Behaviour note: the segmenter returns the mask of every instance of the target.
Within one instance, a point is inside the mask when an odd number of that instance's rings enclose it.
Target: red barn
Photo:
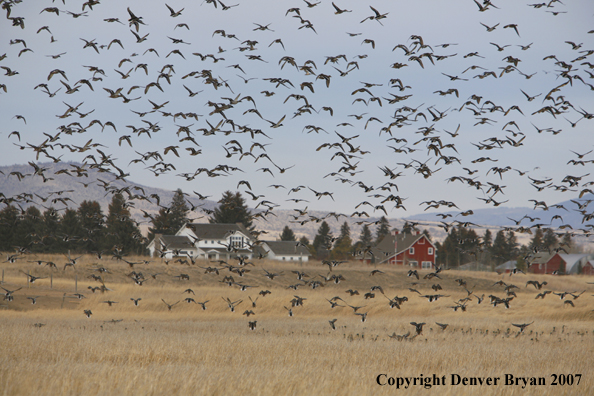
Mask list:
[[[529,272],[537,274],[551,274],[556,271],[564,273],[565,271],[565,262],[558,253],[551,256],[547,253],[539,253],[531,262],[529,266]]]
[[[375,263],[388,263],[398,265],[426,268],[434,268],[435,264],[436,250],[435,246],[426,235],[419,232],[412,233],[400,233],[397,231],[392,231],[392,233],[385,236],[383,240],[374,248]]]
[[[594,267],[592,262],[590,261],[588,261],[582,268],[582,272],[580,272],[584,275],[594,275]]]

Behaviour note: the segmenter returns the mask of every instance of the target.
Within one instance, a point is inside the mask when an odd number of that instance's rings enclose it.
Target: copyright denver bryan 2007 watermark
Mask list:
[[[501,376],[485,377],[468,377],[457,374],[423,376],[422,374],[417,377],[405,377],[393,376],[383,373],[376,376],[376,383],[381,386],[395,387],[397,389],[408,389],[414,387],[421,387],[428,389],[433,387],[446,386],[509,386],[520,387],[523,389],[536,386],[579,386],[583,374],[552,374],[547,377],[527,377],[515,376],[511,374],[505,374]]]

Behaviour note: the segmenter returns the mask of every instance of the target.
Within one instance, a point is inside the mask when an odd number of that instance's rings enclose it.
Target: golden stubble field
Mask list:
[[[126,263],[84,256],[75,265],[64,270],[65,256],[26,256],[15,263],[2,263],[5,289],[15,291],[13,301],[0,301],[0,394],[5,395],[179,395],[277,395],[326,394],[339,395],[386,394],[511,394],[588,395],[594,387],[591,368],[594,364],[594,307],[592,278],[525,275],[505,275],[447,270],[440,273],[441,279],[423,280],[429,270],[419,270],[420,280],[407,276],[407,269],[348,263],[334,267],[331,273],[345,277],[339,284],[322,280],[330,271],[318,261],[300,265],[256,260],[244,277],[225,269],[208,275],[202,267],[223,267],[217,263],[202,263],[192,266],[155,261],[130,268]],[[505,297],[504,286],[494,285],[499,280],[518,286],[509,308],[489,304],[489,295]],[[398,379],[426,377],[444,377],[446,381],[426,389],[419,383],[397,389]],[[568,294],[563,300],[552,293],[536,301],[537,290],[527,280],[548,281],[541,291],[585,293],[576,298]],[[311,275],[305,280],[319,280],[326,285],[315,289],[304,285],[295,290],[287,286],[301,284],[293,270]],[[464,279],[471,293],[466,312],[452,310],[455,302],[469,294],[455,279]],[[526,378],[529,384],[505,385],[506,374]],[[131,271],[142,272],[147,281],[138,287],[128,275]],[[401,309],[391,308],[387,298],[408,296]],[[92,274],[102,276],[108,292],[89,290],[102,284],[88,277]],[[485,381],[499,376],[498,385],[470,385],[470,381]],[[373,299],[363,298],[372,286],[381,286],[385,295],[377,290]],[[414,288],[422,294],[447,296],[431,302],[408,288]],[[53,260],[59,267],[55,271],[33,260]],[[220,282],[231,275],[236,283],[252,286],[241,292],[239,285]],[[426,323],[420,336],[409,322]],[[224,299],[241,301],[232,313]],[[531,377],[544,378],[545,385],[530,385]],[[291,307],[295,295],[304,299],[302,306]],[[523,333],[512,324],[532,323]],[[347,304],[367,314],[365,322]],[[264,270],[283,274],[268,280]],[[28,284],[26,274],[44,278]],[[206,303],[206,310],[185,298]],[[438,283],[444,288],[436,293],[430,286]],[[468,385],[451,383],[468,377]],[[349,296],[347,289],[358,290],[360,295]],[[85,296],[82,300],[75,297],[75,279],[77,291]],[[340,296],[335,308],[327,301]],[[484,293],[486,299],[479,305],[476,298]],[[142,298],[136,307],[130,298]],[[259,295],[260,290],[270,290],[270,295]],[[190,280],[180,280],[181,273],[189,276]],[[436,323],[449,324],[444,331]],[[99,266],[112,273],[99,273]],[[256,320],[254,331],[247,325]],[[371,275],[373,268],[384,273]],[[251,309],[256,315],[242,315]],[[335,319],[335,331],[328,321]],[[93,311],[89,319],[83,311]],[[37,297],[36,304],[26,297]],[[183,292],[191,288],[195,294]]]

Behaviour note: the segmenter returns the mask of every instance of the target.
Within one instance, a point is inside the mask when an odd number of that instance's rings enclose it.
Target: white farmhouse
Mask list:
[[[285,241],[262,241],[255,249],[256,256],[263,256],[269,259],[283,261],[307,262],[311,254],[307,248],[297,242]]]

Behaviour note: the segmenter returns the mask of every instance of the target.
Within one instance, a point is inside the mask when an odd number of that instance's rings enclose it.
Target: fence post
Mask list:
[[[27,279],[27,283],[29,289],[30,287],[31,282],[29,282],[30,276],[30,270],[28,270],[27,273],[28,274]]]
[[[78,292],[77,287],[77,280],[78,276],[79,275],[75,274],[75,293],[76,293]]]
[[[50,289],[53,289],[53,273],[50,273]]]

